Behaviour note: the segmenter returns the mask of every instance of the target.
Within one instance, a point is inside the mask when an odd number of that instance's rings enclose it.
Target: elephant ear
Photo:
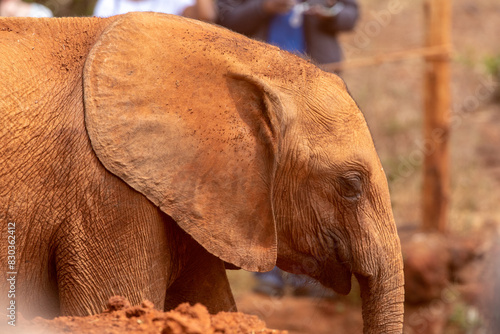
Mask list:
[[[277,249],[276,232],[272,204],[272,185],[276,164],[277,144],[276,115],[280,106],[279,100],[266,85],[247,75],[229,74],[227,64],[216,55],[224,55],[215,49],[223,47],[203,40],[217,38],[219,28],[167,15],[148,13],[126,14],[115,21],[100,37],[88,56],[84,70],[84,94],[86,127],[95,153],[105,167],[155,204],[206,249],[223,260],[249,271],[267,271],[275,265]]]

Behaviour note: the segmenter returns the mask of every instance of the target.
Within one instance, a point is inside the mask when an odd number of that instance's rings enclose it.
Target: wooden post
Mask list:
[[[450,58],[449,54],[445,56],[431,55],[426,57],[424,81],[424,166],[422,201],[422,230],[427,231],[438,231],[444,233],[447,229],[450,195],[449,154],[449,124],[451,100],[450,95]],[[426,47],[450,46],[451,5],[449,0],[425,0],[426,34]]]

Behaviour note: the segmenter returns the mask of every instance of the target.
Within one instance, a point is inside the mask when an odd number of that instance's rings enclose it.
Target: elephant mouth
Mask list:
[[[335,262],[330,264],[322,273],[320,280],[321,283],[327,287],[333,289],[337,293],[344,295],[347,295],[351,290],[351,285],[352,271],[345,265],[337,261],[333,261]]]
[[[333,238],[334,244],[334,252],[328,261],[324,262],[324,269],[321,274],[320,281],[325,286],[332,289],[337,293],[344,295],[347,295],[351,290],[352,267],[350,263],[347,259],[349,258],[346,249],[338,237],[334,236]]]

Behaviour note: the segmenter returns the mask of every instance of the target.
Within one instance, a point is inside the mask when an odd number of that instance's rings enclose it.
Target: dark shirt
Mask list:
[[[358,7],[356,0],[338,0],[344,4],[344,9],[333,18],[323,19],[310,15],[304,15],[304,22],[303,24],[305,36],[307,54],[316,62],[321,64],[339,61],[342,59],[342,53],[337,38],[339,32],[352,30],[359,16]],[[218,23],[230,29],[256,39],[267,41],[269,25],[273,15],[264,12],[262,4],[264,0],[218,0],[217,3],[219,11]],[[324,4],[325,0],[309,0],[309,4]]]

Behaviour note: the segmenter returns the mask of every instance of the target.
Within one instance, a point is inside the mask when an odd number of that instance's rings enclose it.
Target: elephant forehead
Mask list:
[[[371,171],[379,168],[379,160],[368,128],[365,121],[358,116],[353,119],[339,117],[334,120],[317,119],[299,127],[287,134],[290,149],[294,150],[297,153],[289,156],[289,157],[322,172],[333,169],[340,170],[353,168]]]
[[[336,152],[343,149],[352,151],[354,150],[373,149],[373,143],[369,128],[363,115],[353,102],[347,103],[336,98],[326,103],[322,102],[311,108],[304,110],[298,120],[299,125],[296,130],[297,133],[301,133],[305,135],[305,139],[302,144],[309,146],[313,149]],[[296,133],[291,135],[297,137]],[[326,98],[322,101],[329,101]]]

